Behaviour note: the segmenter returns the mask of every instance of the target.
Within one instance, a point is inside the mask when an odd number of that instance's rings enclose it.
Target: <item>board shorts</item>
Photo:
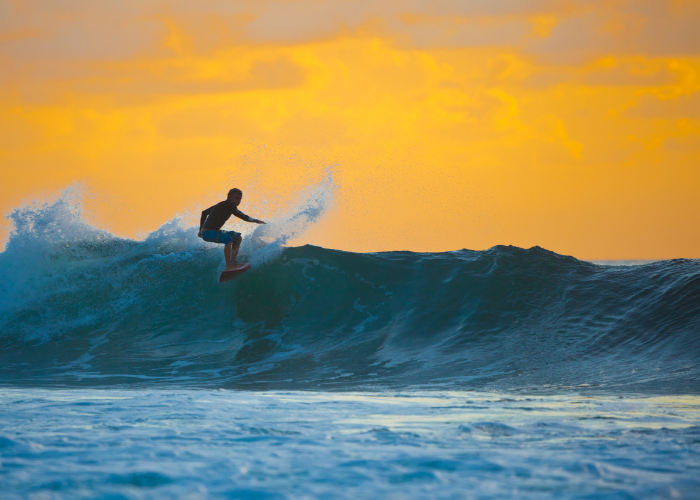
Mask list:
[[[215,243],[227,244],[236,241],[241,238],[241,234],[237,232],[233,231],[202,230],[201,235],[203,240],[208,242]]]

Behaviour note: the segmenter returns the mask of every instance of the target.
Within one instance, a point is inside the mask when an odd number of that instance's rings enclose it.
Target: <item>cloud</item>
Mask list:
[[[634,106],[628,109],[624,115],[630,118],[653,119],[676,119],[683,118],[700,119],[700,92],[694,92],[694,93],[670,99],[662,99],[655,95],[649,94],[645,94],[641,96]]]
[[[228,65],[224,62],[218,61],[218,68],[209,74],[203,70],[208,64],[213,66],[216,62],[202,61],[200,63],[170,64],[166,61],[161,64],[150,64],[146,62],[110,68],[103,78],[93,80],[89,79],[76,83],[75,89],[90,94],[159,96],[217,94],[242,92],[256,90],[266,90],[292,88],[302,85],[305,79],[303,68],[289,59],[282,57],[276,57],[270,60],[248,60],[243,68]]]
[[[553,28],[550,36],[529,41],[527,51],[551,61],[563,64],[580,62],[611,54],[659,56],[700,54],[700,30],[696,29],[700,21],[700,4],[692,1],[656,0],[603,0],[594,2],[579,2],[580,9],[570,11],[568,15],[561,16],[557,25]]]
[[[673,70],[661,61],[642,58],[622,59],[609,57],[601,61],[592,68],[584,70],[576,82],[583,85],[608,86],[624,86],[651,87],[668,86],[679,82],[681,78],[679,72]]]
[[[162,30],[158,23],[148,20],[143,9],[137,2],[129,0],[122,2],[88,2],[72,0],[58,2],[44,2],[32,1],[3,3],[3,12],[0,17],[0,54],[23,61],[41,61],[54,59],[71,60],[100,59],[118,59],[129,58],[150,45],[159,37]],[[20,37],[12,37],[12,33],[25,33]]]
[[[583,86],[614,87],[626,87],[649,88],[653,89],[679,84],[683,77],[682,72],[672,66],[668,61],[661,59],[636,56],[632,57],[615,57],[609,56],[582,66],[565,65],[541,66],[523,79],[522,84],[527,87],[540,90],[557,85],[566,84]]]
[[[64,0],[60,2],[27,1],[0,3],[0,55],[21,60],[118,60],[151,53],[169,33],[168,22],[180,27],[190,50],[200,53],[249,44],[301,44],[364,32],[394,39],[398,43],[415,48],[513,46],[551,61],[568,62],[599,57],[603,54],[642,54],[671,55],[700,53],[700,3],[693,1],[665,0],[384,0],[268,0],[254,1],[198,0],[173,0],[166,3],[154,0],[113,0],[97,2],[86,0]]]
[[[77,93],[85,98],[101,96],[122,104],[138,104],[175,96],[209,95],[228,94],[261,90],[287,89],[300,87],[305,83],[308,70],[292,59],[275,51],[238,51],[229,52],[226,56],[213,59],[186,59],[175,57],[161,59],[139,58],[127,61],[78,64],[74,62],[17,67],[12,76],[5,84],[5,93],[10,92],[7,86],[14,87],[24,104],[44,104],[73,99]]]

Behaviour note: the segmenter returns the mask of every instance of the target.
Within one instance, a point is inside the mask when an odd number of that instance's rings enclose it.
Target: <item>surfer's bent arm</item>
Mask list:
[[[200,221],[200,226],[199,231],[201,234],[202,229],[207,218],[214,207],[215,206],[212,206],[202,212],[201,218]]]
[[[251,217],[236,209],[236,211],[232,214],[239,218],[243,220],[248,222],[261,224],[265,224],[265,222]]]

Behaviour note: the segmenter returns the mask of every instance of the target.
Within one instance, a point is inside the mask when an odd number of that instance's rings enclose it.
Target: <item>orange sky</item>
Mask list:
[[[538,246],[584,259],[700,258],[700,0],[654,0],[290,1],[179,0],[175,1],[0,1],[0,211],[7,213],[24,201],[48,195],[78,180],[85,185],[87,214],[100,226],[127,237],[145,233],[184,211],[197,211],[220,199],[234,185],[247,192],[242,209],[252,215],[271,215],[254,209],[263,198],[274,201],[322,178],[330,167],[337,185],[334,208],[294,244],[308,243],[354,251],[483,249],[498,244]]]

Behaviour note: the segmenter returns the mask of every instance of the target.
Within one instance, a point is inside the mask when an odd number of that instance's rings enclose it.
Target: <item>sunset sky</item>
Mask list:
[[[333,209],[294,244],[308,243],[351,251],[484,249],[499,244],[540,247],[585,259],[700,258],[700,0],[601,0],[305,1],[0,0],[0,210],[5,215],[24,202],[51,196],[75,182],[82,183],[88,219],[120,236],[136,237],[153,230],[179,213],[194,213],[222,199],[231,186],[246,192],[242,210],[254,216],[272,216],[301,189],[332,175],[336,188]],[[6,241],[10,227],[6,224],[0,239]]]

